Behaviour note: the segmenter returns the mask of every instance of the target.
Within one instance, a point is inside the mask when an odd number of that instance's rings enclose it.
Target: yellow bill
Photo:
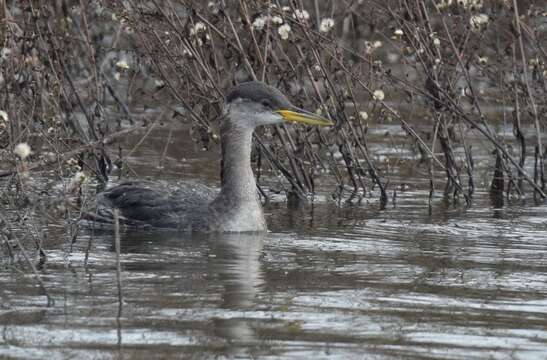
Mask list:
[[[320,116],[307,111],[301,109],[287,110],[279,110],[275,111],[282,116],[285,121],[302,123],[310,125],[323,126],[331,126],[335,124],[327,119]]]

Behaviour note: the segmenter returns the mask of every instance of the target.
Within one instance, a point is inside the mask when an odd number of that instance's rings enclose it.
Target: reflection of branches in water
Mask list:
[[[118,293],[118,311],[116,316],[117,330],[117,344],[120,349],[122,345],[122,328],[121,321],[123,310],[123,296],[122,277],[121,258],[120,254],[121,248],[121,237],[120,232],[119,213],[119,209],[114,209],[113,213],[114,221],[114,238],[116,257],[116,281]]]
[[[54,301],[47,290],[43,281],[33,261],[26,250],[22,242],[16,234],[11,230],[12,226],[9,220],[4,217],[3,214],[0,214],[0,225],[6,230],[1,236],[4,237],[3,242],[8,249],[10,257],[13,262],[13,255],[12,246],[9,241],[11,241],[15,244],[19,252],[23,257],[26,263],[30,269],[39,285],[41,292],[46,296],[47,302],[47,306],[54,306]],[[45,257],[45,255],[39,243],[36,243],[38,250],[40,254],[40,260],[39,264],[42,265]]]

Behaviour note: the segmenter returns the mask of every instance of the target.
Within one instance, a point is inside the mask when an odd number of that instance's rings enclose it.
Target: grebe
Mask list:
[[[127,226],[176,229],[182,231],[205,232],[262,232],[267,230],[262,208],[257,193],[255,178],[251,166],[252,133],[258,126],[279,124],[287,121],[322,126],[331,126],[332,122],[320,116],[296,107],[277,89],[257,81],[253,81],[240,84],[232,88],[227,95],[220,127],[221,149],[221,187],[219,193],[201,184],[186,183],[175,186],[161,185],[150,182],[138,181],[124,182],[99,194],[97,201],[97,209],[95,220],[102,222],[113,222],[113,209],[119,209],[119,222]]]

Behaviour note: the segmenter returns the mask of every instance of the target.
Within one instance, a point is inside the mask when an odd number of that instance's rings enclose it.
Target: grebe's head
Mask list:
[[[234,86],[229,92],[226,99],[225,111],[229,114],[231,119],[239,125],[252,128],[264,125],[271,125],[286,122],[298,122],[310,125],[325,126],[330,126],[334,124],[331,121],[318,115],[296,107],[288,100],[286,96],[277,89],[259,81],[251,81]]]

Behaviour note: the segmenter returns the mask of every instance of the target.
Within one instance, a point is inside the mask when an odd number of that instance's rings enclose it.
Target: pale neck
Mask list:
[[[261,205],[258,198],[255,179],[251,168],[252,128],[242,126],[228,117],[223,122],[221,126],[221,142],[222,152],[221,175],[221,190],[218,196],[210,205],[208,223],[210,230],[225,232],[249,232],[266,231],[266,226]]]
[[[208,222],[210,231],[233,232],[259,232],[266,231],[266,223],[256,189],[256,183],[251,165],[251,153],[253,133],[253,128],[244,125],[246,119],[236,119],[234,113],[228,113],[221,123],[220,133],[222,150],[221,176],[221,188],[219,194],[209,207]],[[235,111],[236,115],[246,115]]]
[[[230,118],[226,118],[221,127],[221,142],[222,152],[221,175],[221,194],[228,197],[234,201],[243,201],[256,200],[256,184],[251,165],[252,135],[254,129],[246,127],[237,126]]]

